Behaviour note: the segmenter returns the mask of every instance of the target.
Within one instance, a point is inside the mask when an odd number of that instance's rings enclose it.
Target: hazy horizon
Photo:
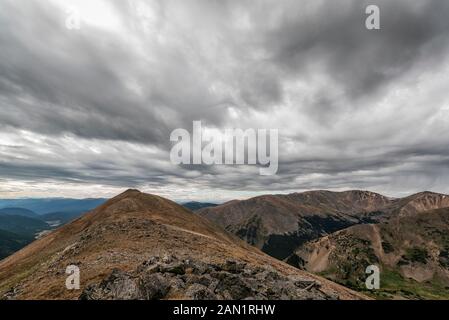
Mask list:
[[[444,194],[446,193],[432,190],[423,190],[412,193],[404,193],[396,196],[371,190],[355,189],[344,189],[338,190],[320,189],[316,189],[296,191],[292,190],[275,192],[265,192],[255,193],[250,195],[233,198],[220,198],[222,199],[214,198],[182,198],[176,199],[169,196],[138,189],[141,192],[161,196],[178,203],[195,202],[199,202],[219,204],[234,200],[243,200],[265,195],[276,195],[296,193],[310,192],[325,191],[336,192],[359,191],[364,191],[377,193],[390,198],[400,198],[409,196],[423,192],[430,192],[440,194]],[[137,188],[129,188],[119,191],[118,193],[105,196],[97,197],[93,196],[85,198],[81,197],[58,197],[54,196],[38,197],[29,197],[7,198],[0,198],[0,209],[2,206],[1,201],[30,200],[60,199],[74,199],[78,200],[99,199],[103,199],[107,200],[124,192],[127,190]]]

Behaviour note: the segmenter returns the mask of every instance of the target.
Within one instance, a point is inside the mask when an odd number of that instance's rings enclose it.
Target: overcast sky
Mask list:
[[[395,197],[427,189],[449,194],[449,0],[372,0],[212,1],[40,0],[32,1],[0,0],[0,198],[61,196],[72,197],[97,197],[112,196],[130,187],[180,200],[198,200],[221,201],[260,194],[322,189],[367,189]],[[256,128],[279,129],[279,172],[273,176],[261,176],[255,166],[175,166],[170,161],[170,132],[177,127],[191,131],[193,119],[211,128]],[[365,8],[369,3],[380,6],[381,30],[367,30]],[[66,28],[71,2],[82,17],[79,30]]]

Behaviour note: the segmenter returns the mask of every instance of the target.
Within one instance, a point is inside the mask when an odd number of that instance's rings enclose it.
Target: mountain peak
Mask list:
[[[407,216],[426,211],[442,208],[449,207],[449,196],[442,194],[428,191],[424,191],[410,196],[400,201],[403,202],[403,206],[400,208],[399,215],[402,216]]]
[[[140,190],[131,188],[129,189],[128,189],[119,195],[119,196],[122,195],[128,195],[128,196],[132,195],[136,195],[142,193]]]
[[[415,197],[413,198],[426,196],[441,197],[445,197],[446,195],[444,194],[431,191],[424,191],[412,195],[409,197]]]

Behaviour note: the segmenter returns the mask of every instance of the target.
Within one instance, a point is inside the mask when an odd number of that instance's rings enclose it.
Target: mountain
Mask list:
[[[13,215],[2,215],[0,218],[0,230],[6,231],[32,238],[42,231],[50,229],[49,225],[43,221],[29,217]]]
[[[48,223],[53,226],[59,226],[71,221],[79,217],[85,213],[82,211],[70,211],[68,212],[53,212],[45,214],[39,216],[39,219]]]
[[[54,212],[85,212],[90,210],[100,205],[106,201],[106,199],[99,198],[97,199],[81,199],[59,198],[43,198],[41,199],[0,199],[0,208],[11,207],[17,207],[27,209],[32,211],[38,214],[44,214]]]
[[[0,259],[1,259],[17,251],[29,243],[37,237],[39,237],[49,232],[53,228],[60,226],[82,215],[82,212],[57,212],[39,215],[27,209],[19,208],[5,208],[0,210],[0,227],[0,231],[4,232],[0,240]]]
[[[2,237],[2,241],[0,241],[0,259],[1,259],[17,251],[29,243],[36,238],[46,234],[52,229],[62,225],[82,215],[84,212],[55,212],[42,215],[38,215],[28,209],[16,208],[7,208],[3,209],[0,209],[0,229],[5,232]]]
[[[186,299],[242,299],[246,298],[271,299],[365,299],[364,295],[359,294],[327,280],[310,274],[275,259],[250,246],[202,217],[175,203],[161,197],[142,193],[136,190],[128,190],[72,222],[61,227],[0,262],[0,297],[8,299]],[[79,267],[81,275],[81,290],[67,290],[65,286],[66,276],[66,267],[73,264]]]
[[[8,256],[22,248],[28,244],[33,241],[34,238],[16,234],[6,231],[0,229],[0,260]]]
[[[188,209],[194,211],[205,208],[210,207],[214,207],[218,205],[213,203],[209,203],[192,201],[190,202],[184,203],[181,205]]]
[[[387,221],[393,217],[400,217],[435,209],[449,207],[449,196],[430,192],[423,192],[403,198],[390,198],[373,192],[355,190],[343,192],[313,191],[283,195],[266,195],[240,201],[234,200],[215,207],[201,209],[196,212],[233,233],[250,244],[256,246],[272,256],[282,260],[289,258],[296,248],[304,243],[357,224],[376,223]]]
[[[392,204],[384,211],[389,212],[389,216],[397,216],[401,217],[408,216],[412,216],[418,213],[437,209],[449,207],[449,196],[442,194],[426,191],[424,192],[418,193],[410,196],[392,201]]]
[[[19,208],[12,207],[8,208],[4,208],[0,209],[0,216],[5,215],[10,215],[23,216],[27,217],[36,218],[38,215],[34,212],[30,210],[22,208]]]
[[[298,246],[307,241],[356,224],[370,222],[381,214],[381,210],[391,203],[391,199],[376,193],[365,191],[332,192],[328,191],[312,191],[301,193],[296,193],[285,195],[266,195],[240,201],[231,201],[215,207],[198,210],[198,214],[214,222],[243,239],[250,244],[254,245],[274,257],[284,259],[291,255]]]
[[[307,243],[299,247],[296,251],[292,261],[296,261],[298,267],[320,274],[357,290],[363,290],[366,266],[373,264],[381,268],[381,285],[380,290],[372,291],[380,298],[434,299],[449,299],[449,208],[420,212],[429,207],[445,205],[445,198],[434,194],[426,193],[408,197],[397,211],[397,215],[387,221],[376,224],[356,225]]]

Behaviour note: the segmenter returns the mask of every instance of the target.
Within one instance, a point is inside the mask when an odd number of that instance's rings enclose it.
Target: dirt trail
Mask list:
[[[382,239],[380,235],[380,231],[378,226],[376,225],[370,225],[372,240],[372,245],[376,255],[378,256],[381,261],[383,260],[385,255],[383,250],[382,243]]]

